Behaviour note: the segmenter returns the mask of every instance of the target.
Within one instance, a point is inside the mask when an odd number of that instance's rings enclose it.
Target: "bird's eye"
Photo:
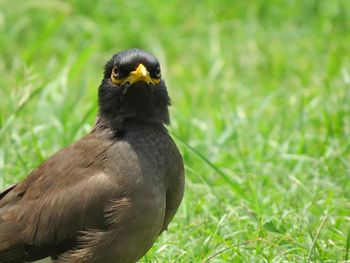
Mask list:
[[[112,72],[112,76],[115,78],[118,78],[119,74],[119,72],[117,68],[113,68]]]
[[[113,70],[112,70],[110,78],[113,84],[117,85],[120,84],[119,76],[119,72],[117,68],[113,68]]]
[[[155,69],[154,74],[157,79],[159,79],[161,78],[161,71],[159,66]]]

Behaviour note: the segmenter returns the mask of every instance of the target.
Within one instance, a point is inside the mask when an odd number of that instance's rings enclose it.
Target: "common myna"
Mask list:
[[[184,168],[182,158],[175,144],[168,133],[165,124],[169,123],[168,107],[170,102],[166,86],[162,78],[159,62],[154,56],[139,49],[129,49],[116,54],[105,66],[103,79],[98,90],[99,113],[92,131],[86,136],[56,153],[34,170],[27,178],[3,191],[0,195],[0,263],[30,262],[50,256],[53,262],[120,263],[134,263],[145,255],[160,234],[165,230],[175,214],[183,197],[184,187]]]

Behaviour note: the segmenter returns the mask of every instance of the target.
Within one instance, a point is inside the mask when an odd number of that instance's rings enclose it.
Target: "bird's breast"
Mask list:
[[[119,183],[125,187],[131,188],[140,186],[141,188],[148,187],[157,187],[164,188],[168,176],[170,172],[177,164],[174,160],[174,154],[177,150],[177,148],[164,128],[160,129],[160,128],[147,127],[134,130],[127,132],[123,138],[115,142],[110,148],[107,154],[108,161],[106,160],[107,167]]]
[[[164,220],[166,205],[166,187],[167,177],[172,169],[173,144],[169,136],[166,131],[150,128],[146,128],[126,133],[122,139],[115,142],[109,149],[107,153],[106,168],[106,173],[112,178],[118,190],[119,196],[121,195],[129,200],[129,206],[131,206],[133,211],[132,220],[127,220],[132,229],[138,229],[135,233],[135,242],[141,242],[145,249],[149,248],[160,233]],[[118,221],[123,221],[123,219],[118,219]]]

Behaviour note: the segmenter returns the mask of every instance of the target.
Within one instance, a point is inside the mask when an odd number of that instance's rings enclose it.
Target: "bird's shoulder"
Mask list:
[[[71,187],[73,187],[81,181],[86,180],[93,177],[97,177],[102,174],[105,156],[106,151],[110,142],[94,134],[88,134],[88,135],[55,153],[35,169],[20,183],[11,191],[14,194],[24,196],[25,194],[28,199],[42,198],[43,193],[49,193],[53,191],[62,191]]]
[[[24,238],[28,243],[39,244],[56,242],[75,236],[77,231],[87,228],[103,228],[105,224],[103,210],[106,201],[118,197],[121,193],[119,186],[114,183],[109,175],[104,171],[105,153],[112,141],[95,134],[90,134],[56,153],[34,170],[25,180],[6,191],[0,200],[0,209],[3,220],[15,220],[21,227]],[[57,232],[61,225],[67,226]]]

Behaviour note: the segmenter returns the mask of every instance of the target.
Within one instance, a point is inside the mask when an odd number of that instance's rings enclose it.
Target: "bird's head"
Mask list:
[[[161,123],[165,124],[169,123],[169,118],[168,107],[171,103],[168,95],[166,86],[161,76],[161,72],[160,65],[156,57],[140,49],[129,49],[116,54],[106,63],[104,73],[104,78],[99,88],[99,105],[100,117],[115,129],[123,129],[129,124],[140,123],[153,124],[157,124]]]

